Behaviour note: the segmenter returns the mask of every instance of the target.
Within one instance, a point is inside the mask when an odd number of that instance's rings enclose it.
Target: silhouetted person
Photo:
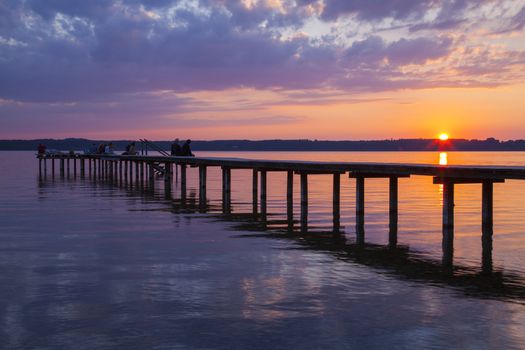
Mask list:
[[[97,152],[95,153],[99,154],[103,154],[105,150],[106,145],[103,143],[101,143],[98,147]]]
[[[181,155],[184,156],[189,156],[193,157],[194,155],[191,151],[190,145],[191,141],[189,138],[184,144],[183,143]]]
[[[40,143],[38,146],[37,151],[38,149],[38,155],[45,155],[46,151],[46,146],[44,144]]]
[[[110,142],[109,144],[105,146],[104,151],[105,154],[113,154],[114,152],[113,144]]]
[[[126,147],[126,149],[124,153],[123,151],[123,155],[136,155],[137,153],[135,149],[135,142],[130,142]]]
[[[95,143],[92,143],[92,144],[88,151],[89,154],[96,154],[97,152],[97,147]]]
[[[181,156],[182,154],[182,150],[180,145],[179,144],[179,138],[175,139],[171,145],[171,155],[174,156]]]

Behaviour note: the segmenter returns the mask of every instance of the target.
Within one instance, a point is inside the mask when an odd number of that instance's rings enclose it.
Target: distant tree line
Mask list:
[[[525,140],[515,140],[501,141],[494,138],[488,138],[484,140],[453,139],[446,141],[431,139],[370,140],[348,141],[296,140],[263,140],[259,141],[237,140],[192,141],[192,150],[197,151],[441,151],[525,151]],[[39,143],[43,143],[49,149],[55,149],[65,151],[73,150],[79,151],[89,148],[92,144],[96,144],[112,142],[116,150],[120,151],[124,150],[127,144],[134,140],[93,140],[77,138],[61,139],[10,140],[0,140],[0,150],[36,150]],[[166,150],[170,149],[171,141],[154,141],[158,146]],[[140,142],[137,142],[137,151],[141,148]]]

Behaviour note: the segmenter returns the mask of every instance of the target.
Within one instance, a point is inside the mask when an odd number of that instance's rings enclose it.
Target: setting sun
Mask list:
[[[445,141],[449,139],[449,135],[445,133],[441,133],[439,136],[439,139],[443,141]]]

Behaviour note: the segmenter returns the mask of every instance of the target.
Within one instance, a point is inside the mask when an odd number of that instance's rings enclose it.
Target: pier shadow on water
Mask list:
[[[228,224],[232,229],[241,233],[230,237],[234,239],[262,238],[293,241],[293,247],[284,249],[311,251],[323,254],[328,254],[340,261],[366,266],[381,274],[385,274],[405,281],[429,284],[440,287],[452,289],[469,297],[502,300],[525,305],[525,278],[519,274],[507,272],[502,269],[493,268],[490,256],[483,252],[484,266],[478,268],[456,264],[448,265],[438,260],[425,257],[423,253],[404,245],[391,246],[366,243],[354,238],[341,227],[336,231],[312,225],[305,230],[301,226],[300,221],[290,217],[283,219],[281,214],[271,213],[235,212],[234,207],[240,203],[232,203],[227,209],[218,201],[200,198],[197,190],[189,189],[183,197],[174,197],[171,191],[163,191],[160,187],[135,184],[121,184],[115,187],[115,183],[85,179],[81,181],[89,181],[91,185],[121,190],[124,196],[135,198],[162,205],[160,207],[139,210],[161,211],[185,216],[190,220],[197,215],[202,218]],[[39,179],[39,188],[51,187],[71,180],[63,179]]]

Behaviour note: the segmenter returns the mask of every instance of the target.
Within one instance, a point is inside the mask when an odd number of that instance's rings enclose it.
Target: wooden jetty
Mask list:
[[[454,190],[456,185],[467,184],[480,184],[482,188],[482,259],[484,268],[491,268],[493,226],[493,184],[503,182],[508,179],[525,180],[525,167],[505,166],[464,166],[382,163],[327,162],[240,159],[236,158],[216,158],[133,155],[94,155],[62,154],[39,156],[39,174],[44,177],[48,172],[48,161],[51,166],[51,174],[55,175],[55,162],[59,163],[60,176],[87,176],[106,179],[119,183],[134,183],[138,185],[154,185],[156,176],[163,176],[165,184],[165,190],[171,192],[174,174],[176,181],[180,181],[181,199],[186,199],[187,167],[199,167],[199,202],[205,206],[206,200],[207,167],[218,167],[222,168],[222,205],[224,213],[231,213],[231,171],[238,169],[252,170],[252,190],[253,212],[265,220],[267,213],[267,172],[287,172],[287,216],[289,225],[293,228],[293,197],[294,175],[300,176],[300,227],[302,232],[308,232],[308,176],[327,175],[333,177],[333,231],[340,232],[340,183],[342,174],[355,179],[356,187],[356,244],[365,244],[365,179],[380,178],[388,179],[389,189],[389,245],[394,248],[397,244],[398,226],[398,179],[413,176],[432,176],[434,184],[443,184],[442,243],[444,265],[452,265],[454,236]]]

